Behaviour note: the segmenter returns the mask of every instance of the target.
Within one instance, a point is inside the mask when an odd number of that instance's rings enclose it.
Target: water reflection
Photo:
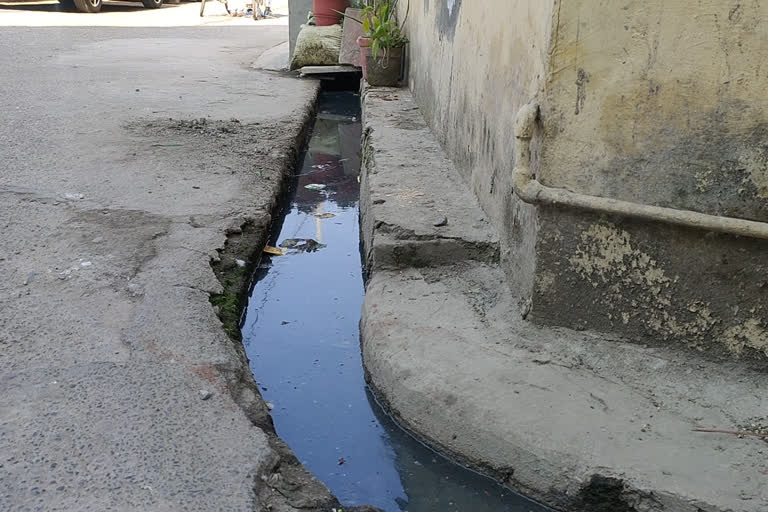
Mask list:
[[[524,512],[545,510],[480,476],[442,458],[400,430],[373,401],[365,385],[359,350],[359,316],[364,293],[360,264],[358,203],[360,156],[359,98],[349,93],[326,94],[320,104],[318,118],[279,233],[272,242],[285,248],[286,255],[266,258],[258,270],[242,330],[247,353],[265,399],[274,404],[272,412],[278,434],[290,445],[298,458],[346,504],[372,504],[387,512]],[[313,250],[301,250],[301,241],[314,240]]]

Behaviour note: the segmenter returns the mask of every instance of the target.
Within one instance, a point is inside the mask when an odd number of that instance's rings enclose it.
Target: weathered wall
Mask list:
[[[539,212],[540,229],[537,240],[537,273],[530,318],[538,323],[611,332],[653,344],[679,343],[718,358],[733,355],[763,361],[768,349],[768,242],[678,228],[666,225],[543,207]]]
[[[534,172],[543,184],[586,194],[768,222],[768,64],[768,2],[728,0],[495,0],[462,5],[461,0],[412,0],[407,28],[411,39],[409,83],[428,121],[503,236],[503,262],[515,292],[530,305],[530,318],[539,323],[596,329],[659,343],[678,342],[717,354],[768,353],[768,243],[568,210],[525,206],[514,198],[509,178],[514,164],[512,127],[519,107],[535,96],[541,107],[539,130],[534,140]]]
[[[409,47],[409,84],[428,122],[477,195],[489,218],[501,232],[512,234],[503,238],[503,261],[517,289],[530,291],[533,284],[535,209],[516,200],[512,192],[510,176],[514,160],[513,127],[517,110],[535,96],[546,74],[548,43],[552,22],[553,0],[487,0],[471,2],[459,0],[411,0],[406,26],[411,43]],[[401,18],[408,2],[401,2]]]
[[[546,184],[595,195],[758,220],[768,220],[768,61],[768,2],[725,0],[622,0],[562,0],[557,5],[542,118],[546,141],[542,147],[540,180]]]
[[[768,68],[764,63],[768,50],[768,3],[713,0],[692,3],[685,0],[563,0],[556,6],[546,84],[542,95],[537,176],[544,184],[587,194],[768,222]],[[697,231],[546,208],[539,210],[536,257],[537,265],[532,317],[537,322],[610,331],[659,343],[677,342],[716,354],[768,354],[767,243]]]

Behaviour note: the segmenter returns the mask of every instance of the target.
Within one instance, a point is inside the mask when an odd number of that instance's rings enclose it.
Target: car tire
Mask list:
[[[102,6],[102,0],[72,0],[76,9],[81,12],[90,13],[96,13],[100,11]]]
[[[142,0],[143,5],[147,8],[152,9],[156,9],[161,7],[163,3],[163,0]]]
[[[59,4],[61,8],[61,10],[68,11],[73,11],[77,10],[75,5],[74,0],[59,0]]]

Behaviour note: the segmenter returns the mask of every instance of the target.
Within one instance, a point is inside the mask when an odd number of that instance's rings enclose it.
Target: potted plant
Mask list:
[[[328,26],[338,24],[341,19],[339,13],[344,11],[349,4],[349,0],[313,0],[313,10],[316,26]]]
[[[398,24],[396,12],[398,0],[370,0],[369,4],[364,7],[361,20],[353,19],[362,23],[364,36],[358,39],[362,54],[364,78],[371,86],[396,86],[399,80],[401,72],[404,48],[408,42],[403,32],[403,24]]]

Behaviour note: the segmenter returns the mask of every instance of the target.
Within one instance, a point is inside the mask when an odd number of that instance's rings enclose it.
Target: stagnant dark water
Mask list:
[[[359,320],[364,292],[359,245],[359,214],[358,209],[361,130],[359,96],[351,93],[324,93],[321,97],[317,120],[280,226],[271,243],[285,246],[284,256],[265,256],[255,277],[242,331],[252,370],[267,401],[274,405],[272,413],[278,434],[286,441],[304,464],[332,490],[342,503],[353,505],[370,504],[389,512],[541,512],[547,509],[525,499],[487,479],[440,456],[400,429],[373,399],[364,381],[359,344]]]

